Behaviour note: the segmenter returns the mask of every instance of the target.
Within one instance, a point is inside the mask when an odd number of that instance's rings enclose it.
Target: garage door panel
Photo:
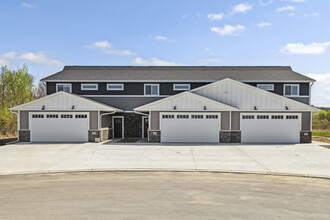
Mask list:
[[[40,113],[32,113],[30,117],[30,121],[31,141],[36,142],[46,141],[53,142],[88,142],[88,126],[89,118],[87,113],[75,113],[69,114],[51,113],[58,118],[47,118],[47,114],[45,113],[43,118],[33,118],[33,115],[40,115]]]
[[[257,114],[253,115],[249,115],[243,114],[241,117],[241,137],[242,143],[298,143],[300,138],[300,115],[298,114],[293,115],[291,114],[287,117],[289,115],[285,114],[263,115],[265,119],[260,119]],[[248,117],[243,118],[247,115]],[[268,118],[265,117],[268,116]]]

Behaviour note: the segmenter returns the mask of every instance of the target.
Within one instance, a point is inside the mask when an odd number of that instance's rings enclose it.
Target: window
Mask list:
[[[73,115],[69,114],[67,115],[61,115],[61,118],[73,118]]]
[[[298,115],[288,115],[287,114],[286,119],[298,119]]]
[[[267,115],[257,115],[257,119],[269,119],[269,116]]]
[[[283,119],[283,115],[272,115],[272,119]]]
[[[159,95],[159,85],[157,84],[145,84],[144,87],[144,95]]]
[[[218,115],[206,115],[206,119],[217,119],[218,117]]]
[[[285,84],[284,87],[284,95],[287,96],[298,96],[299,94],[299,85],[297,84]]]
[[[47,116],[45,117],[50,118],[58,118],[58,115],[56,114],[47,114]]]
[[[124,90],[124,84],[107,84],[107,90],[120,91]]]
[[[274,91],[274,84],[257,84],[257,87],[261,89],[270,91]]]
[[[254,119],[254,115],[244,115],[243,114],[242,119]]]
[[[75,115],[75,118],[87,118],[87,115],[83,114],[84,115]]]
[[[72,89],[71,84],[56,84],[56,90],[57,92],[62,91],[69,93],[72,93]]]
[[[188,119],[189,117],[189,115],[177,115],[177,118],[180,119]]]
[[[162,115],[162,118],[165,119],[174,119],[174,115]]]
[[[192,115],[191,118],[194,119],[203,119],[203,115]]]
[[[40,114],[34,114],[33,113],[32,118],[44,118],[44,115]]]
[[[185,91],[190,90],[190,84],[173,84],[173,90],[176,91]]]
[[[81,90],[98,90],[98,84],[81,84]]]

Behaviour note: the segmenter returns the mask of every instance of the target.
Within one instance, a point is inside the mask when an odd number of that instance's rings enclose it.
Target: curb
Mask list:
[[[230,170],[218,170],[196,169],[180,169],[176,170],[163,168],[159,169],[149,169],[143,168],[139,169],[135,168],[128,168],[124,169],[120,168],[116,169],[115,167],[111,169],[89,169],[67,170],[60,170],[38,171],[15,172],[11,173],[0,173],[0,179],[2,175],[3,176],[29,175],[40,174],[62,174],[78,173],[101,172],[195,172],[212,173],[216,173],[239,174],[249,174],[260,175],[283,176],[297,177],[308,178],[330,179],[330,176],[317,175],[305,174],[285,173],[277,172],[250,171]]]

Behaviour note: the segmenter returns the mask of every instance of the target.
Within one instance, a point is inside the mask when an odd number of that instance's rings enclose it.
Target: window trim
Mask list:
[[[257,88],[262,89],[266,91],[274,91],[274,84],[257,84]],[[258,87],[260,86],[270,86],[273,88],[269,89],[265,89]]]
[[[93,91],[98,90],[98,83],[92,83],[94,84],[88,83],[82,83],[81,86],[81,90],[95,90]],[[82,88],[86,85],[94,85],[97,87],[95,88]]]
[[[72,84],[70,83],[56,83],[56,92],[60,92],[58,90],[58,86],[61,85],[66,86],[64,85],[69,85],[70,87],[70,93],[72,93]]]
[[[283,87],[283,95],[287,97],[299,97],[300,91],[300,84],[284,84]],[[293,86],[297,86],[297,95],[292,95],[292,88],[291,91],[291,95],[286,95],[285,92],[285,87],[287,86],[291,86],[291,87]]]
[[[160,94],[160,88],[159,84],[144,84],[144,96],[159,96]],[[146,86],[157,86],[157,94],[146,94]]]
[[[124,84],[114,83],[108,83],[107,86],[107,90],[110,91],[124,91]],[[112,88],[112,89],[108,87],[112,85],[116,85],[117,87],[119,85],[123,88]]]
[[[189,91],[191,89],[191,85],[189,84],[173,84],[173,91]],[[188,86],[188,89],[177,89],[176,86]]]

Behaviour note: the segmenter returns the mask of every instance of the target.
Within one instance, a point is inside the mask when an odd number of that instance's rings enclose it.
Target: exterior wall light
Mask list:
[[[254,106],[254,110],[257,110],[257,108],[258,107]]]
[[[288,106],[286,106],[285,109],[288,110],[289,110]]]
[[[45,110],[45,106],[43,105],[41,110]]]
[[[71,109],[74,110],[75,108],[74,104]]]
[[[204,105],[203,110],[207,110],[206,105],[205,107]]]
[[[176,110],[177,109],[175,105],[173,108],[173,110]]]

